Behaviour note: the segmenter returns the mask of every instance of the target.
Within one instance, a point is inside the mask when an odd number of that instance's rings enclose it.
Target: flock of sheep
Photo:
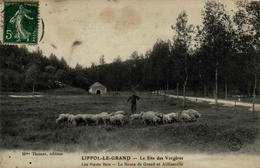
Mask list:
[[[198,111],[191,109],[187,109],[189,110],[183,110],[182,112],[163,114],[163,113],[151,111],[143,112],[137,114],[133,114],[129,116],[123,111],[118,111],[111,113],[104,112],[97,114],[75,114],[77,115],[69,114],[60,114],[58,118],[56,119],[56,123],[70,123],[74,125],[74,126],[85,125],[110,125],[121,126],[126,124],[127,123],[133,124],[133,122],[138,121],[146,125],[152,125],[167,124],[177,122],[189,122],[196,121],[201,115]]]

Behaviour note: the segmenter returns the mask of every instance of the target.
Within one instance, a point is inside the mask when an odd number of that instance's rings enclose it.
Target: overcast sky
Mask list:
[[[144,53],[153,46],[157,39],[167,40],[172,39],[173,33],[170,26],[176,23],[176,18],[181,11],[185,10],[189,18],[189,22],[196,25],[201,24],[201,12],[205,1],[201,0],[114,0],[52,0],[49,1],[41,1],[40,6],[40,17],[44,20],[45,26],[45,31],[43,39],[39,44],[39,47],[43,52],[47,56],[53,53],[59,57],[63,57],[68,61],[69,65],[74,66],[78,63],[84,66],[88,66],[93,62],[98,64],[100,55],[105,55],[105,61],[109,63],[115,58],[120,55],[123,60],[127,59],[134,50],[138,51],[138,53]],[[223,1],[226,5],[228,10],[234,9],[234,1],[233,0]],[[41,36],[42,28],[41,23],[40,25],[39,36]],[[37,47],[30,47],[31,50]]]

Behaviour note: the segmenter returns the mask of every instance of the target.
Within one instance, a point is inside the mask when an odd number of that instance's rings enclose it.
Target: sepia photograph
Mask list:
[[[119,168],[123,167],[136,168],[150,167],[179,168],[201,168],[260,167],[260,22],[260,1],[215,0],[79,0],[0,0],[0,152],[0,167],[79,167],[83,168],[102,167]]]

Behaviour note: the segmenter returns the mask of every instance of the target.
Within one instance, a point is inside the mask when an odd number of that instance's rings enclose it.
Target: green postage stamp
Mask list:
[[[4,8],[2,12],[3,16],[3,43],[6,44],[37,44],[38,40],[38,28],[39,2],[35,1],[4,1],[4,3],[2,4]]]

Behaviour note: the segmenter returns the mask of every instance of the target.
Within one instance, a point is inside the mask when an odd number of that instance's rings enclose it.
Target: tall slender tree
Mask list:
[[[218,103],[218,97],[219,81],[219,77],[220,69],[223,68],[224,58],[229,56],[230,50],[232,47],[232,42],[230,38],[230,23],[230,18],[225,9],[224,5],[219,2],[213,1],[206,1],[204,9],[202,15],[203,22],[203,26],[202,30],[203,32],[201,48],[204,52],[204,54],[207,54],[206,60],[201,60],[211,63],[211,65],[207,65],[215,68],[211,70],[214,72],[215,80],[215,89],[214,94],[216,106]],[[224,77],[227,74],[223,74]],[[209,74],[207,75],[210,75],[210,71]]]
[[[237,48],[238,52],[247,56],[249,60],[248,68],[249,74],[251,74],[253,80],[252,89],[252,110],[254,113],[255,109],[255,102],[257,87],[257,82],[259,77],[260,67],[260,2],[256,1],[251,1],[249,2],[242,2],[238,3],[238,7],[239,9],[236,13],[234,17],[234,22],[236,23],[237,27]]]
[[[27,69],[26,74],[26,79],[25,79],[28,84],[32,85],[32,91],[34,95],[35,89],[35,85],[36,87],[39,78],[38,77],[39,69],[38,65],[34,64],[33,64]]]
[[[104,65],[106,63],[105,60],[105,56],[103,55],[101,55],[99,59],[99,63],[100,65]]]
[[[175,32],[175,34],[173,38],[174,42],[173,43],[173,54],[175,54],[178,61],[181,65],[181,67],[180,67],[183,71],[184,75],[182,76],[185,76],[183,82],[183,108],[185,107],[186,97],[186,88],[189,76],[188,73],[188,63],[189,51],[192,39],[193,25],[189,24],[188,23],[188,17],[185,11],[183,11],[178,15],[175,26],[172,26],[172,28]]]

